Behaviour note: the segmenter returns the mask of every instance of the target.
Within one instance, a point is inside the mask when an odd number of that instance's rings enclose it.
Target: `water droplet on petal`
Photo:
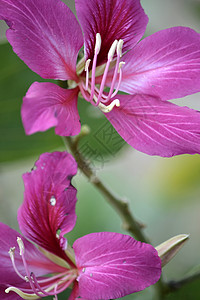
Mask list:
[[[123,262],[125,265],[126,261],[126,260],[124,260]]]
[[[84,273],[86,269],[87,268],[83,268],[82,271]]]
[[[51,196],[50,200],[50,204],[53,206],[57,205],[56,204],[56,200],[55,196]]]
[[[90,277],[94,276],[92,275],[94,274],[90,273]]]

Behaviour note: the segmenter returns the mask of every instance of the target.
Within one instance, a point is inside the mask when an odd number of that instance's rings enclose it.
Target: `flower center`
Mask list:
[[[85,64],[85,69],[86,75],[85,82],[81,81],[79,85],[82,94],[85,99],[93,105],[98,107],[105,113],[110,112],[115,106],[118,107],[121,105],[119,99],[113,99],[117,94],[119,90],[122,78],[122,67],[124,63],[123,60],[121,63],[120,61],[122,53],[123,40],[115,40],[112,45],[108,53],[108,57],[103,74],[101,80],[99,89],[95,84],[95,76],[98,75],[97,64],[97,58],[101,48],[101,37],[98,32],[96,35],[96,41],[93,60],[92,69],[89,73],[89,66],[91,61],[92,60],[88,59]],[[115,67],[108,95],[103,92],[106,86],[106,81],[109,69],[112,61],[115,62]],[[117,56],[113,61],[113,58],[116,51]]]
[[[78,269],[63,268],[64,272],[56,273],[52,276],[48,277],[41,277],[37,279],[34,273],[29,271],[29,267],[27,261],[25,257],[25,248],[22,239],[18,237],[17,242],[19,247],[20,253],[24,267],[25,272],[25,276],[21,274],[16,265],[15,260],[15,247],[10,248],[9,252],[13,267],[18,276],[26,283],[23,288],[19,288],[12,286],[8,287],[4,292],[8,293],[12,291],[16,293],[23,299],[39,299],[43,297],[50,296],[54,296],[54,299],[57,300],[57,295],[63,291],[71,285],[78,275]]]

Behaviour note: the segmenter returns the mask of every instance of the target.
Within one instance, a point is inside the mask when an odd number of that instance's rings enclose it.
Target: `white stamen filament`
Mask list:
[[[115,90],[115,91],[111,96],[112,99],[115,95],[116,97],[116,95],[118,92],[121,84],[122,78],[122,72],[121,68],[123,65],[122,63],[120,67],[119,65],[119,77],[118,84]]]

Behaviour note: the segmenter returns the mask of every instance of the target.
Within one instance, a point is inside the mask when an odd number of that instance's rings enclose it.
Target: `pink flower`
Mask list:
[[[72,230],[76,221],[75,209],[76,199],[76,190],[70,183],[72,176],[76,174],[77,166],[72,156],[65,152],[43,153],[36,165],[36,169],[23,175],[25,188],[24,201],[18,212],[18,219],[20,228],[24,236],[0,222],[0,293],[1,299],[37,299],[51,295],[58,299],[57,294],[72,286],[71,300],[79,297],[94,300],[118,298],[144,289],[158,280],[161,273],[161,263],[156,250],[151,245],[139,242],[129,236],[110,232],[92,233],[77,239],[71,249],[63,235]]]
[[[53,126],[57,134],[64,136],[79,134],[80,125],[77,107],[78,94],[81,93],[84,99],[100,109],[105,115],[125,141],[135,148],[150,155],[171,156],[186,153],[192,154],[200,152],[200,115],[197,111],[184,107],[179,107],[167,101],[174,98],[178,98],[195,93],[200,91],[200,35],[192,29],[183,27],[176,27],[160,31],[138,42],[144,34],[148,20],[138,0],[75,0],[76,8],[81,27],[68,7],[59,0],[0,0],[0,18],[5,20],[10,28],[7,32],[8,40],[19,57],[34,71],[44,78],[68,80],[69,89],[64,89],[52,83],[33,83],[24,98],[22,109],[22,118],[26,133],[31,134],[38,131],[44,131]],[[84,42],[85,56],[76,65],[78,54]],[[106,86],[111,88],[107,94],[104,90]],[[117,94],[120,90],[130,95]]]

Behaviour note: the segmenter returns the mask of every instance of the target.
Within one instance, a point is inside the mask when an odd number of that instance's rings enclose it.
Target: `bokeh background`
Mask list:
[[[165,280],[179,279],[191,272],[200,268],[200,156],[196,155],[191,156],[187,155],[171,158],[150,157],[133,149],[125,144],[103,117],[80,99],[79,106],[82,124],[89,124],[91,128],[91,135],[82,141],[81,150],[91,161],[91,165],[100,178],[115,192],[129,200],[131,209],[137,219],[146,225],[145,232],[151,240],[154,246],[175,235],[182,233],[190,233],[190,239],[181,251],[163,270]],[[64,150],[62,140],[54,134],[54,130],[29,136],[25,136],[20,117],[20,108],[22,99],[31,83],[36,80],[43,81],[38,76],[29,70],[26,66],[13,52],[5,37],[5,24],[0,21],[0,164],[0,221],[18,230],[17,215],[17,210],[23,199],[23,184],[21,174],[30,170],[41,153],[45,151]],[[96,191],[83,175],[79,172],[72,182],[78,188],[77,221],[75,228],[68,236],[70,243],[80,236],[97,231],[112,231],[125,233],[121,227],[121,222],[118,216],[106,202],[104,198]],[[188,26],[200,32],[200,0],[141,0],[142,4],[149,17],[149,23],[146,33],[148,35],[162,29],[174,26]],[[196,300],[200,299],[200,280],[187,285],[179,291],[167,297],[167,299],[191,299]],[[173,101],[180,105],[185,105],[200,110],[200,94],[198,94]],[[153,287],[142,292],[128,296],[123,299],[149,300],[154,298]],[[64,1],[74,10],[74,1]],[[67,299],[67,291],[59,299]]]

